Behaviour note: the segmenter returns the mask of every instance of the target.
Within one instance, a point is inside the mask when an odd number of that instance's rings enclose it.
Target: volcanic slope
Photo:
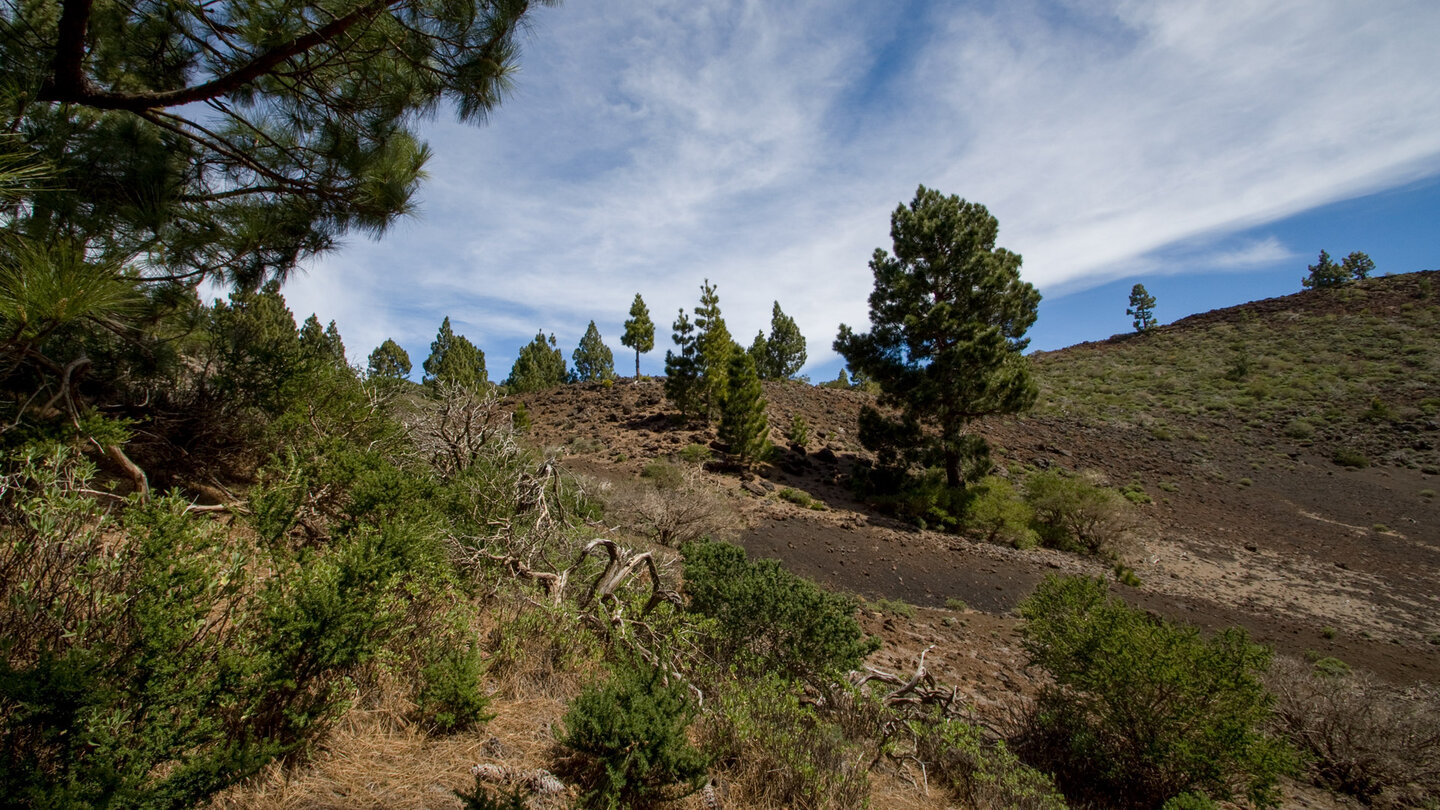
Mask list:
[[[1239,624],[1283,653],[1333,656],[1398,683],[1440,680],[1440,455],[1440,272],[1380,278],[1204,313],[1149,331],[1032,356],[1042,389],[1040,404],[1026,417],[989,420],[979,430],[991,441],[997,465],[1019,479],[1028,470],[1059,467],[1144,492],[1153,502],[1134,507],[1132,536],[1120,554],[1143,584],[1115,590],[1137,606],[1208,629]],[[1007,640],[1013,608],[1047,572],[1110,575],[1110,563],[1044,549],[1020,550],[907,526],[858,501],[846,486],[855,465],[870,459],[855,437],[856,418],[870,395],[793,383],[767,383],[772,442],[788,449],[784,431],[799,414],[811,428],[806,450],[785,449],[755,476],[711,469],[704,474],[744,519],[737,537],[752,553],[779,558],[794,570],[838,590],[932,607],[967,604],[976,620],[999,623],[990,635]],[[561,449],[573,470],[619,486],[636,479],[648,462],[718,447],[713,430],[676,423],[657,380],[626,380],[610,385],[576,385],[522,396],[536,443]],[[992,666],[955,655],[946,664],[955,680],[974,683],[996,674]],[[816,509],[795,503],[798,492],[814,497]],[[928,639],[902,627],[919,650]]]

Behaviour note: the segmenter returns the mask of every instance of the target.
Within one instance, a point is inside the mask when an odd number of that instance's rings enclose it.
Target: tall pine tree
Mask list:
[[[678,408],[683,416],[692,417],[698,414],[700,399],[700,366],[697,354],[695,326],[682,308],[673,324],[672,339],[679,351],[667,350],[665,362],[666,378],[664,388],[666,397]]]
[[[521,348],[506,384],[512,393],[519,393],[549,389],[566,383],[567,372],[563,355],[552,333],[547,339],[542,329],[530,343]]]
[[[707,278],[701,288],[700,304],[694,309],[695,319],[695,353],[700,381],[700,404],[707,419],[712,418],[718,413],[725,394],[729,359],[736,350],[736,344],[727,328],[719,307],[719,300],[715,285],[711,285]]]
[[[596,381],[609,380],[615,377],[612,352],[604,343],[593,320],[590,323],[577,348],[572,354],[573,374],[576,381]]]
[[[624,333],[621,339],[623,345],[636,351],[636,380],[640,378],[640,355],[653,350],[655,339],[655,326],[651,319],[642,296],[637,292],[629,312],[630,317],[624,324]]]
[[[406,350],[392,339],[388,338],[370,354],[368,364],[368,375],[370,379],[389,380],[404,380],[412,370],[412,363]]]
[[[718,432],[721,440],[727,444],[729,453],[743,464],[762,459],[768,454],[770,446],[768,439],[769,427],[763,390],[752,359],[747,352],[737,351],[732,353],[727,362],[726,388]]]
[[[893,256],[877,248],[870,264],[875,281],[869,300],[871,332],[858,334],[842,324],[834,346],[855,373],[879,384],[882,402],[900,410],[901,420],[888,420],[870,408],[862,420],[861,439],[874,450],[881,441],[901,441],[912,446],[903,450],[929,450],[942,463],[950,487],[962,486],[961,460],[984,453],[983,439],[967,434],[966,427],[982,416],[1020,412],[1033,405],[1038,393],[1022,351],[1029,341],[1022,336],[1034,322],[1041,294],[1020,278],[1021,256],[995,246],[999,222],[982,206],[920,186],[910,206],[901,205],[892,213]],[[925,422],[936,428],[932,435],[914,429]]]
[[[757,357],[757,369],[762,379],[771,380],[784,380],[793,378],[804,365],[807,358],[806,341],[794,320],[783,312],[776,300],[773,304],[770,335],[763,343],[764,351],[763,362]]]
[[[446,315],[431,347],[431,355],[422,363],[425,374],[424,381],[433,386],[450,382],[473,390],[488,384],[484,353],[464,336],[455,334]]]

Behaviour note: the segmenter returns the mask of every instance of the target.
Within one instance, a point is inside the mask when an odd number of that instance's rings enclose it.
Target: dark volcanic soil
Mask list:
[[[1440,681],[1440,502],[1420,493],[1440,487],[1438,477],[1392,467],[1348,471],[1295,446],[1258,447],[1240,443],[1208,424],[1204,443],[1151,437],[1100,425],[1039,418],[997,421],[984,427],[1001,465],[1016,463],[1091,471],[1118,485],[1137,481],[1156,502],[1134,508],[1136,528],[1123,556],[1144,581],[1138,589],[1115,585],[1116,592],[1137,606],[1209,629],[1239,625],[1283,653],[1332,655],[1395,682]],[[1107,563],[1043,549],[1022,551],[907,526],[857,503],[844,485],[861,450],[853,435],[859,407],[870,398],[857,392],[767,383],[773,441],[783,446],[783,427],[798,413],[810,424],[811,441],[805,453],[788,450],[744,485],[735,473],[711,473],[710,480],[730,494],[749,526],[738,538],[752,553],[781,559],[794,571],[842,591],[940,608],[952,599],[1004,620],[1040,579],[1051,573],[1110,574]],[[533,421],[532,439],[568,452],[570,466],[598,478],[633,479],[647,460],[674,455],[689,443],[711,444],[713,432],[678,426],[669,417],[660,382],[622,380],[612,387],[574,386],[522,397]],[[785,486],[803,490],[825,505],[825,511],[804,509],[775,496]]]

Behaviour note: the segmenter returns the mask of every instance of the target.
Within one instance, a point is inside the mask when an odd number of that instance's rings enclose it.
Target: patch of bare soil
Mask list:
[[[1333,656],[1397,683],[1440,681],[1440,502],[1421,493],[1439,486],[1438,477],[1400,468],[1345,469],[1281,438],[1263,447],[1207,422],[1194,439],[1157,439],[1143,432],[1056,418],[996,420],[982,427],[1000,462],[1096,472],[1116,485],[1140,483],[1155,503],[1135,507],[1138,526],[1124,557],[1142,579],[1141,587],[1114,586],[1131,604],[1210,630],[1237,624],[1281,653]],[[739,540],[752,554],[775,557],[799,574],[870,600],[891,599],[937,609],[958,601],[994,620],[1013,625],[1012,610],[1047,573],[1108,575],[1108,564],[1044,549],[1023,551],[910,527],[875,512],[854,498],[845,485],[857,460],[866,457],[854,436],[857,416],[868,395],[791,383],[766,383],[773,442],[784,450],[757,475],[713,472],[711,482],[731,495],[749,525]],[[675,421],[657,380],[622,380],[611,386],[572,386],[522,397],[532,422],[532,440],[563,451],[571,468],[602,479],[631,479],[650,459],[674,456],[689,444],[714,445],[714,432]],[[1005,660],[1004,644],[983,653],[969,640],[936,648],[946,660],[979,656]],[[783,433],[797,413],[810,425],[811,442],[804,451],[788,447]],[[778,496],[785,487],[805,491],[824,509],[805,509]],[[895,620],[899,632],[916,632],[907,620]]]

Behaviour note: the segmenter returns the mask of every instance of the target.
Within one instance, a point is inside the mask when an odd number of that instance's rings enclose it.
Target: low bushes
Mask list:
[[[701,541],[684,546],[684,578],[689,611],[715,620],[711,652],[722,665],[732,665],[749,674],[777,672],[819,684],[858,666],[861,660],[878,646],[878,641],[865,636],[854,617],[855,603],[851,598],[833,594],[813,583],[785,570],[778,561],[769,559],[748,560],[744,550],[731,544]]]
[[[1264,733],[1273,701],[1260,680],[1269,663],[1269,649],[1250,643],[1244,631],[1232,628],[1206,640],[1195,629],[1164,622],[1109,596],[1103,579],[1048,577],[1019,608],[1026,621],[1024,644],[1033,661],[1054,678],[1031,707],[1017,745],[1030,764],[1052,772],[1067,795],[1114,807],[1155,808],[1185,793],[1202,793],[1222,801],[1238,797],[1260,806],[1275,805],[1277,778],[1293,768],[1294,757],[1288,746]]]
[[[569,754],[562,770],[582,788],[581,806],[588,808],[648,808],[692,793],[703,785],[710,758],[690,744],[685,733],[697,712],[686,686],[678,680],[668,680],[658,671],[642,666],[624,666],[606,683],[589,687],[573,701],[564,719],[565,732],[560,743]]]

